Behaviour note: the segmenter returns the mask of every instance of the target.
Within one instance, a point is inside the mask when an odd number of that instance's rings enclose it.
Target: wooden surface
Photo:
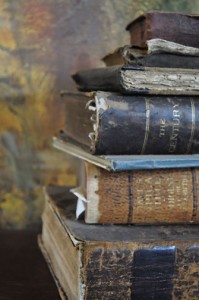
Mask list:
[[[34,299],[43,300],[59,300],[60,298],[57,289],[43,257],[37,245],[37,232],[27,231],[1,230],[0,233],[0,284],[0,300],[36,300]]]

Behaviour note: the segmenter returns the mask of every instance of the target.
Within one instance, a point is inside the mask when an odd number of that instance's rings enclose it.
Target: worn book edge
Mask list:
[[[175,68],[147,67],[131,65],[118,65],[109,67],[81,70],[72,76],[80,91],[96,91],[96,90],[121,92],[126,94],[155,95],[199,95],[199,76],[197,69]]]
[[[46,212],[49,210],[51,216],[53,216],[56,226],[62,234],[62,240],[67,238],[70,243],[71,247],[77,252],[77,262],[79,267],[77,275],[78,285],[77,289],[78,299],[83,300],[84,296],[85,288],[84,284],[81,279],[83,275],[82,272],[83,268],[82,263],[83,249],[84,245],[84,241],[77,237],[73,231],[71,231],[67,221],[67,217],[65,213],[65,209],[63,207],[59,207],[58,205],[48,193],[46,187],[44,187],[45,204],[45,208],[42,217],[43,222],[42,237],[43,244],[45,245],[46,233],[50,233],[50,237],[53,238],[53,229],[46,225],[52,225],[48,223],[49,215],[50,214]],[[51,248],[56,248],[57,254],[63,254],[59,245],[55,247],[58,240],[56,235],[56,238],[52,240],[55,244],[54,247],[48,240],[48,244],[50,243],[50,250],[52,253],[48,252],[49,249],[45,247],[47,253],[49,257],[55,251]],[[59,260],[55,265],[55,267],[62,268],[63,273],[63,268],[67,268],[65,264],[59,265]],[[53,255],[50,263],[53,270]],[[64,285],[62,288],[65,291]],[[47,230],[44,230],[45,226]],[[67,198],[64,200],[68,200]]]
[[[128,31],[132,25],[138,23],[143,20],[147,18],[147,16],[152,15],[170,15],[186,17],[190,17],[195,19],[199,19],[199,16],[196,14],[186,14],[179,12],[171,12],[163,11],[154,10],[147,12],[140,15],[140,14],[135,17],[132,21],[127,24],[125,29]]]
[[[169,53],[181,55],[194,56],[199,56],[199,48],[187,46],[185,45],[169,41],[163,39],[155,38],[157,39],[152,39],[147,41],[148,50],[148,54],[159,53]]]
[[[121,60],[120,62],[122,64],[123,59],[123,63],[130,64],[135,63],[135,60],[148,55],[167,53],[172,54],[183,56],[187,56],[192,57],[193,60],[195,56],[199,56],[199,48],[191,47],[181,44],[161,39],[155,38],[157,39],[152,39],[147,41],[147,49],[144,49],[137,46],[130,45],[126,45],[122,47],[117,48],[116,50],[108,54],[102,58],[102,61],[106,62],[107,59],[113,57],[117,58],[119,63],[119,56]]]
[[[198,240],[196,239],[197,233],[194,229],[195,234],[189,236],[189,231],[192,226],[180,226],[181,230],[178,231],[179,226],[172,227],[171,234],[170,236],[169,232],[169,228],[172,226],[165,226],[158,239],[154,240],[153,245],[149,242],[143,242],[142,237],[142,231],[140,231],[139,240],[135,240],[135,242],[131,242],[130,238],[127,239],[127,243],[124,245],[122,241],[123,235],[118,235],[120,236],[119,243],[114,239],[109,246],[106,242],[104,242],[104,237],[106,237],[106,233],[103,237],[102,244],[96,244],[91,243],[91,247],[85,249],[85,255],[89,256],[90,258],[94,257],[94,263],[102,262],[101,266],[106,270],[109,270],[104,274],[107,276],[111,276],[110,281],[118,280],[117,275],[117,270],[120,265],[118,262],[122,262],[122,269],[123,271],[122,276],[126,271],[126,267],[128,266],[130,271],[127,275],[127,279],[130,273],[131,279],[132,277],[132,269],[134,271],[134,266],[140,269],[143,264],[145,270],[149,270],[151,267],[151,262],[154,262],[151,259],[147,260],[147,264],[142,263],[143,259],[141,254],[141,258],[137,259],[135,256],[136,252],[139,255],[146,251],[151,253],[151,251],[156,255],[157,259],[163,257],[158,255],[158,254],[169,250],[169,253],[172,254],[172,261],[172,266],[176,268],[179,273],[172,273],[172,277],[176,282],[172,283],[172,290],[178,289],[187,295],[186,291],[189,291],[189,287],[193,288],[192,287],[193,283],[197,285],[197,279],[195,274],[197,267],[197,263],[195,257],[194,259],[191,271],[188,269],[184,269],[193,259],[193,255],[197,255],[196,251],[195,251],[188,262],[184,253],[186,249],[190,249],[194,247],[198,250]],[[111,289],[107,281],[107,285],[101,286],[102,282],[99,277],[98,272],[102,277],[103,275],[101,268],[97,269],[93,269],[93,265],[89,266],[88,262],[85,266],[85,272],[87,272],[88,276],[91,275],[90,280],[87,280],[88,284],[95,289],[95,285],[91,286],[90,281],[95,280],[99,283],[98,288],[99,293],[101,293],[100,288],[105,286],[106,290],[102,289],[102,294],[106,297],[106,293]],[[130,286],[137,287],[136,291],[140,291],[140,287],[143,287],[144,280],[143,279],[143,275],[140,279],[136,274],[130,282]],[[182,270],[180,265],[173,259],[178,257],[176,252],[178,249],[178,247],[181,252],[182,250],[183,260],[187,263],[182,265]],[[157,287],[161,287],[158,282],[167,282],[165,281],[160,280],[160,275],[161,268],[155,268],[155,276]],[[168,268],[168,259],[171,255],[167,256],[162,255],[166,258],[164,264],[160,266]],[[123,226],[124,230],[128,229],[127,235],[125,233],[126,239],[129,231],[130,236],[133,229],[128,226]],[[129,250],[132,254],[128,261],[122,259],[128,256]],[[182,283],[184,283],[188,279],[189,281],[189,286],[184,287]],[[107,267],[106,262],[110,262],[111,271]],[[125,294],[128,287],[128,282],[124,288],[124,292]],[[104,258],[104,252],[108,254],[106,261]],[[149,226],[154,239],[154,234],[151,226]],[[107,226],[107,232],[113,226]],[[115,234],[119,226],[114,226],[115,229]],[[100,227],[104,228],[104,226],[94,226],[100,229]],[[93,294],[91,290],[91,295],[89,299],[92,298]],[[138,281],[139,285],[137,285],[136,281],[138,277]],[[169,238],[169,242],[166,242],[168,236]],[[163,289],[163,296],[165,293],[165,289]],[[86,229],[91,226],[86,225]],[[119,258],[114,261],[114,257]],[[99,295],[95,298],[99,300]],[[145,281],[147,278],[147,274],[146,272]],[[198,291],[197,286],[196,286],[195,290]],[[183,278],[180,277],[182,272]],[[114,276],[114,272],[116,272],[116,276]],[[154,281],[154,277],[152,274],[152,278]],[[182,255],[180,251],[179,256]],[[126,264],[129,262],[130,266]],[[188,274],[186,276],[187,270],[188,270]],[[156,229],[159,230],[160,226]],[[170,237],[173,235],[173,238]],[[120,281],[117,283],[120,284]],[[134,262],[136,262],[135,266]],[[135,274],[133,271],[133,275]],[[139,264],[136,263],[140,262]]]
[[[49,196],[47,192],[46,187],[43,187],[43,192],[45,197],[45,201],[49,203],[49,207],[55,214],[58,219],[62,225],[64,229],[69,236],[72,242],[75,247],[82,243],[82,241],[77,239],[76,238],[76,237],[69,233],[71,232],[69,231],[67,225],[66,227],[66,222],[63,222],[63,218],[60,215],[59,209],[57,209],[57,207],[53,204],[52,206],[51,201],[50,199],[49,201]],[[44,212],[45,214],[45,211]]]
[[[124,92],[129,93],[147,94],[162,95],[199,95],[199,75],[197,70],[191,69],[171,68],[149,67],[138,67],[129,65],[125,65],[118,69],[121,77],[121,86]]]

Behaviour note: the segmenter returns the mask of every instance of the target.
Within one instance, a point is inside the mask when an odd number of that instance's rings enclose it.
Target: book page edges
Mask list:
[[[50,197],[47,192],[46,188],[44,186],[43,190],[45,198],[45,205],[46,207],[48,201],[49,205],[48,205],[51,210],[56,216],[59,220],[63,227],[67,236],[68,234],[74,246],[77,247],[80,243],[81,245],[82,241],[75,238],[70,232],[65,222],[64,221],[64,217],[61,216],[58,209],[51,203]],[[45,212],[45,208],[42,216],[42,220],[44,218]]]
[[[168,53],[181,55],[194,56],[199,56],[199,48],[192,47],[186,46],[185,45],[169,41],[162,39],[156,38],[147,41],[148,50],[148,54],[159,53]]]
[[[197,70],[189,69],[158,68],[146,67],[144,69],[126,68],[125,67],[121,69],[121,74],[122,84],[124,91],[128,92],[139,91],[144,93],[155,94],[163,94],[175,95],[179,94],[188,95],[199,95],[199,75]]]
[[[56,285],[60,296],[62,300],[66,300],[68,299],[64,291],[64,290],[61,285],[58,278],[57,277],[53,269],[52,263],[49,255],[46,249],[45,248],[41,235],[39,235],[38,238],[38,244],[41,251],[44,257],[50,271],[53,277],[54,281]]]
[[[78,257],[75,260],[75,268],[72,273],[76,278],[78,286],[77,287],[78,299],[84,299],[84,293],[85,287],[83,281],[84,280],[82,260],[83,260],[83,249],[84,245],[83,241],[77,240],[70,231],[65,223],[64,217],[63,213],[59,214],[59,208],[55,207],[46,191],[45,192],[45,208],[42,217],[43,223],[42,236],[42,240],[47,253],[50,258],[53,271],[57,266],[60,273],[62,271],[64,272],[59,274],[60,276],[59,281],[65,280],[64,271],[64,265],[68,262],[71,266],[72,260],[67,260],[67,255],[63,256],[64,252],[60,248],[62,243],[59,243],[58,239],[57,234],[53,235],[54,229],[60,230],[59,231],[61,235],[63,243],[71,242],[68,245],[69,249],[72,249],[73,256],[70,258]],[[57,227],[53,226],[53,229],[47,227],[52,226],[52,223],[49,219],[49,212]],[[55,260],[53,264],[53,253],[56,253],[57,250],[57,254],[55,257]],[[58,252],[61,256],[58,260]],[[65,285],[61,288],[65,291]],[[73,274],[76,269],[77,275]],[[54,243],[49,241],[53,239]],[[65,238],[62,238],[64,234]],[[61,274],[63,274],[63,279],[61,275]],[[77,298],[74,296],[74,300]]]

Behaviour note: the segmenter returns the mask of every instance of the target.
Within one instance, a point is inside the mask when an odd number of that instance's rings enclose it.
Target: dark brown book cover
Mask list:
[[[40,244],[45,251],[48,262],[53,270],[56,277],[60,284],[61,288],[71,300],[82,299],[120,299],[135,300],[139,299],[146,300],[157,300],[161,299],[168,300],[197,300],[199,296],[198,276],[199,270],[199,248],[198,225],[171,226],[133,226],[111,225],[87,225],[81,220],[76,220],[74,215],[75,203],[66,198],[60,201],[58,196],[53,193],[53,197],[48,190],[46,197],[46,203],[43,218],[43,229]]]
[[[119,92],[123,94],[164,95],[199,95],[199,74],[196,69],[168,68],[136,66],[128,64],[130,65],[112,66],[104,68],[81,70],[74,74],[72,77],[80,91],[90,92],[95,91],[100,91]]]
[[[127,25],[126,30],[128,30],[130,34],[130,44],[146,48],[147,46],[146,42],[151,39],[158,38],[163,39],[181,44],[188,46],[195,47],[199,47],[199,34],[198,30],[199,24],[199,15],[188,15],[179,13],[171,12],[165,12],[153,11],[144,14],[140,16]]]
[[[175,96],[171,97],[167,96],[124,96],[119,94],[103,92],[97,92],[88,96],[82,93],[65,95],[63,99],[65,103],[65,125],[63,138],[68,137],[72,139],[89,150],[89,147],[93,154],[117,155],[124,154],[186,154],[199,152],[199,104],[198,97],[190,96]]]

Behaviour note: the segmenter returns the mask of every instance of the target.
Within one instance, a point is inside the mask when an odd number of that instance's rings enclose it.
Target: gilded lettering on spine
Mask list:
[[[172,132],[170,138],[169,149],[169,153],[174,153],[176,150],[179,134],[179,132],[181,121],[181,116],[180,112],[179,103],[175,104],[174,103],[173,107],[172,122],[173,120],[172,127]]]
[[[195,113],[195,105],[193,99],[191,99],[191,103],[192,115],[192,123],[190,139],[188,145],[186,153],[189,153],[190,151],[193,140],[194,135],[195,131],[195,120],[196,122]]]
[[[149,102],[150,100],[149,99],[145,99],[146,105],[146,124],[145,135],[143,144],[141,152],[141,154],[144,154],[145,153],[145,149],[147,144],[149,132],[150,124],[150,102]]]

